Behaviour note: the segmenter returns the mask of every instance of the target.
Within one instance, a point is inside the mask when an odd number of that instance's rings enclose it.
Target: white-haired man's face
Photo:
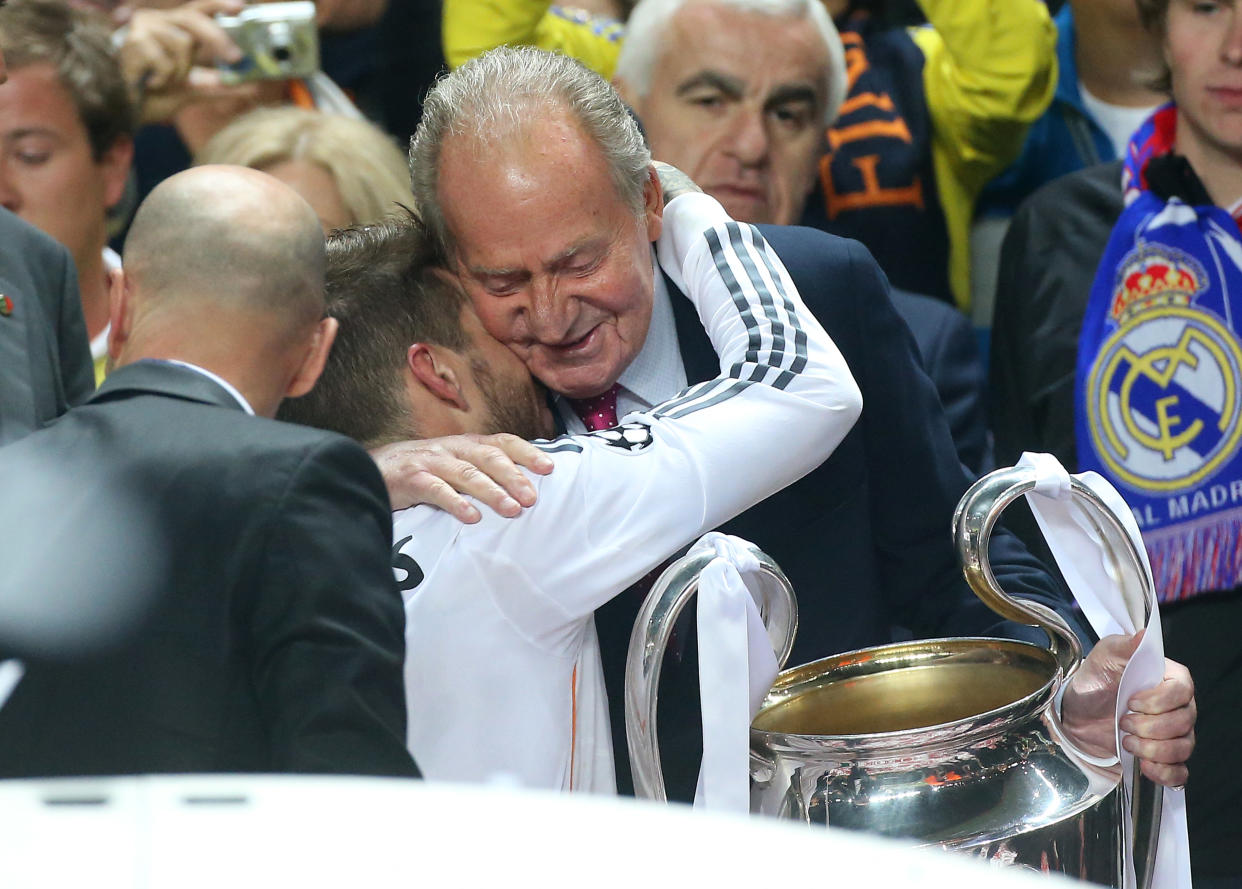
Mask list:
[[[796,224],[813,187],[824,138],[825,81],[830,59],[821,34],[809,18],[770,16],[719,3],[702,2],[685,5],[669,21],[646,95],[639,95],[635,86],[618,79],[618,89],[639,115],[656,159],[675,165],[718,200],[735,219],[757,223]]]
[[[642,348],[650,321],[654,283],[651,244],[659,235],[662,215],[660,192],[653,177],[648,180],[643,211],[639,214],[617,194],[604,154],[566,114],[550,109],[539,116],[527,131],[484,151],[464,137],[450,137],[441,151],[438,195],[455,246],[457,271],[485,329],[517,354],[533,375],[554,391],[575,398],[591,397],[609,389]]]

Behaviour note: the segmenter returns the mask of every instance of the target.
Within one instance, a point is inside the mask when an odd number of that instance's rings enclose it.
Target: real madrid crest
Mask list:
[[[1120,482],[1144,491],[1177,491],[1203,482],[1233,457],[1242,431],[1242,350],[1228,324],[1215,313],[1195,303],[1210,285],[1203,264],[1187,253],[1167,245],[1142,242],[1119,265],[1108,316],[1118,326],[1099,351],[1088,376],[1086,398],[1094,449]]]

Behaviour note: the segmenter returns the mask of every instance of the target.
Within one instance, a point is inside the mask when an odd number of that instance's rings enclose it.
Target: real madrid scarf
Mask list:
[[[1122,492],[1141,528],[1160,598],[1165,602],[1242,584],[1242,253],[1242,235],[1233,216],[1213,204],[1184,159],[1171,154],[1178,112],[1171,104],[1156,111],[1131,139],[1124,161],[1125,208],[1114,227],[1091,290],[1079,342],[1075,392],[1077,449],[1080,469],[1100,472]]]

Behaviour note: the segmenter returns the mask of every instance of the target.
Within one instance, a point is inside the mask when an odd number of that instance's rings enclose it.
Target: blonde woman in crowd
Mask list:
[[[355,224],[376,221],[393,212],[398,204],[413,207],[405,158],[386,133],[366,121],[295,107],[258,109],[240,117],[211,138],[195,158],[195,164],[234,164],[261,170],[291,186],[314,208],[325,232]]]

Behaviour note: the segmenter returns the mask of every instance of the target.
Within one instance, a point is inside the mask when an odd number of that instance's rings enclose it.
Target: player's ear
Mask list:
[[[462,362],[451,360],[456,356],[451,350],[423,343],[414,343],[407,349],[407,365],[414,378],[425,390],[438,399],[464,412],[470,410],[463,387],[464,381],[458,366]]]

